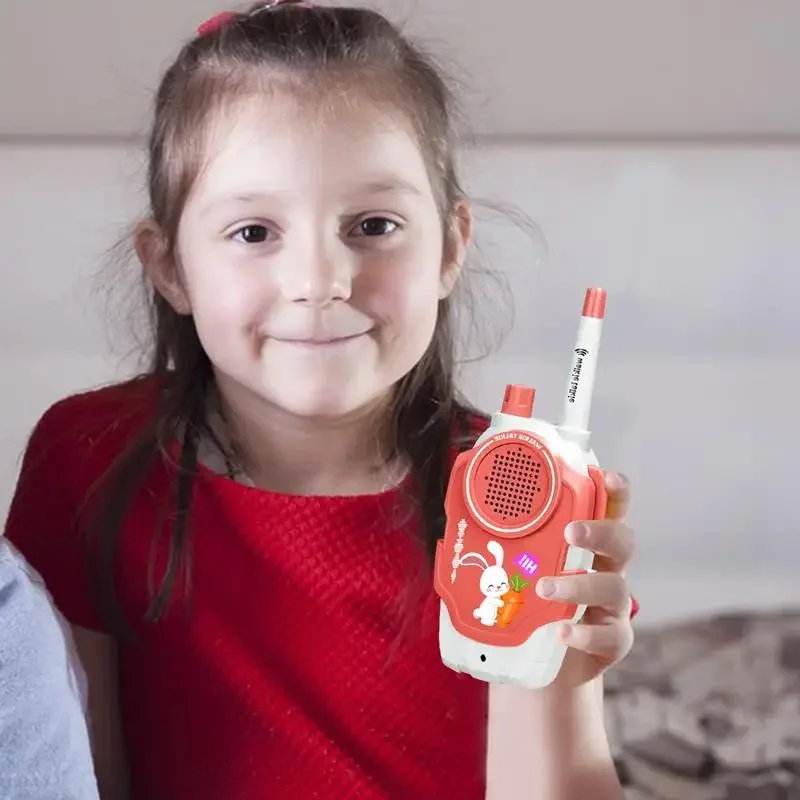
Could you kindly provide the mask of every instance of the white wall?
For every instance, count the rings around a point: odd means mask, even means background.
[[[462,86],[472,123],[480,134],[491,137],[636,136],[798,137],[800,130],[797,76],[800,71],[800,4],[792,0],[671,0],[659,2],[628,0],[364,0],[383,11],[438,55]],[[67,2],[6,2],[9,9],[0,28],[0,137],[125,136],[140,134],[146,126],[151,93],[159,74],[198,23],[222,7],[246,8],[249,0],[136,0],[71,0]]]
[[[630,474],[636,490],[632,521],[641,536],[639,564],[631,579],[645,606],[643,619],[656,619],[711,607],[779,604],[800,598],[793,584],[800,560],[800,520],[795,501],[797,430],[793,412],[800,387],[800,340],[797,214],[800,209],[800,147],[761,148],[499,147],[464,154],[467,183],[474,196],[516,204],[539,224],[548,246],[487,211],[480,232],[486,260],[508,277],[516,299],[516,322],[503,350],[467,372],[466,383],[475,399],[490,410],[498,404],[505,381],[536,383],[540,414],[553,415],[564,383],[571,340],[585,285],[604,284],[610,294],[594,418],[595,442],[601,460]],[[141,208],[139,153],[119,147],[40,147],[0,146],[0,260],[0,362],[4,390],[0,404],[0,510],[4,509],[14,485],[18,456],[31,425],[47,405],[63,393],[105,380],[120,371],[121,351],[109,352],[103,302],[94,285],[106,251]]]

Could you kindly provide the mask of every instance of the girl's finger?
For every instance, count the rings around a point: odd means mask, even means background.
[[[606,623],[596,625],[564,623],[559,631],[562,642],[570,647],[592,655],[600,657],[610,662],[616,662],[622,659],[628,653],[632,646],[634,636],[632,628],[627,621],[619,620],[614,620]]]
[[[628,511],[630,503],[630,483],[627,478],[620,473],[612,471],[608,471],[604,473],[604,481],[607,492],[607,505],[605,517],[609,519],[619,520],[624,518]]]
[[[601,608],[615,617],[629,614],[630,596],[625,580],[618,574],[611,572],[599,573],[563,576],[555,578],[541,578],[536,585],[536,592],[540,597],[570,604]]]
[[[635,536],[632,530],[625,524],[617,521],[607,519],[585,522],[574,522],[569,524],[565,531],[565,538],[570,543],[591,551],[602,557],[594,567],[599,570],[605,571],[622,572],[633,556],[635,545]]]

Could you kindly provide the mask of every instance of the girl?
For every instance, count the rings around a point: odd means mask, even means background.
[[[492,689],[490,721],[487,685],[444,668],[438,652],[438,603],[432,589],[431,554],[443,530],[443,498],[450,464],[487,423],[455,397],[451,300],[472,233],[472,216],[454,170],[450,96],[434,67],[388,21],[373,11],[284,2],[216,16],[183,48],[159,87],[149,151],[150,216],[135,230],[134,245],[149,283],[155,342],[149,372],[134,381],[64,399],[45,413],[31,436],[7,530],[44,577],[74,629],[89,680],[95,763],[103,800],[254,800],[302,797],[410,800],[482,800],[487,796],[603,799],[621,796],[603,726],[601,674],[631,647],[630,599],[621,574],[631,555],[632,535],[618,520],[572,527],[567,535],[600,553],[602,572],[538,585],[559,599],[592,606],[585,623],[568,632],[572,653],[556,684],[539,693]],[[626,483],[608,475],[619,517],[627,501]],[[503,774],[514,779],[514,788],[496,789]]]

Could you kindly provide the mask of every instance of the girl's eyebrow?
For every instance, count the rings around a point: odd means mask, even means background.
[[[280,200],[283,193],[270,193],[259,191],[247,192],[228,195],[215,198],[206,205],[202,212],[203,218],[223,207],[243,205]],[[387,179],[371,181],[361,185],[355,190],[354,194],[368,194],[372,195],[398,193],[421,195],[420,189],[410,182],[400,178]]]
[[[245,205],[277,199],[280,195],[261,192],[250,192],[246,193],[222,196],[213,199],[205,206],[201,214],[204,217],[220,209],[228,206]]]
[[[400,178],[392,178],[384,180],[374,181],[364,184],[360,190],[373,194],[377,194],[397,192],[416,194],[418,195],[421,193],[418,187],[411,183]]]

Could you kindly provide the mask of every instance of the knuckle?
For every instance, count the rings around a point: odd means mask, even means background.
[[[619,527],[621,537],[628,549],[632,549],[635,543],[635,533],[631,527],[626,524],[621,523]]]
[[[612,519],[604,519],[602,520],[597,520],[587,523],[591,544],[602,548],[607,546],[614,538],[617,523]]]
[[[608,574],[608,591],[610,604],[616,609],[621,611],[625,609],[629,601],[629,594],[626,583],[620,575],[612,574]]]

